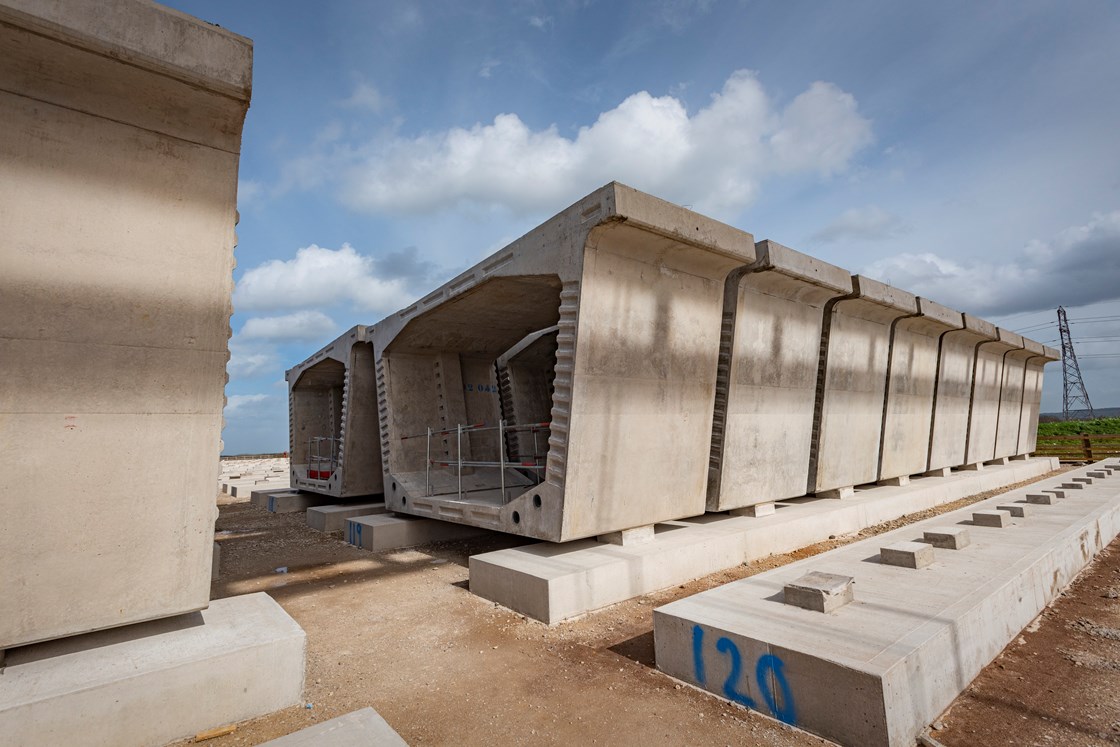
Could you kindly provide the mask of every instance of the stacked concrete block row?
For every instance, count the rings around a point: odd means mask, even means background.
[[[559,542],[632,529],[710,511],[740,510],[808,494],[846,498],[861,484],[905,481],[911,476],[1026,454],[1033,450],[1043,365],[1058,353],[972,317],[743,232],[614,182],[595,192],[409,307],[368,328],[356,328],[290,372],[293,456],[310,437],[335,435],[344,453],[327,483],[305,484],[293,458],[293,485],[344,497],[354,449],[348,439],[361,440],[365,475],[377,458],[388,509]],[[323,388],[313,372],[328,365],[346,409],[303,404],[301,390]],[[347,383],[357,376],[376,385],[357,397]],[[373,355],[346,357],[360,337]]]

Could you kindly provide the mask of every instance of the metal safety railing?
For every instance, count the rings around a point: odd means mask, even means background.
[[[458,424],[455,428],[435,430],[428,426],[425,433],[402,436],[402,441],[420,438],[426,438],[425,479],[425,496],[432,496],[431,479],[432,466],[456,469],[457,498],[461,499],[463,494],[463,468],[495,468],[499,470],[501,495],[504,503],[506,494],[505,486],[506,468],[532,470],[537,478],[537,484],[544,481],[541,473],[545,467],[544,460],[548,454],[538,454],[538,434],[551,428],[551,422],[516,425],[508,424],[502,419],[497,426],[489,426],[484,423]],[[488,431],[496,431],[498,438],[499,461],[463,459],[463,436]],[[527,455],[519,454],[513,459],[506,458],[506,437],[507,433],[530,431],[533,436],[533,453]],[[456,459],[433,459],[431,441],[433,436],[442,436],[456,434]]]
[[[333,474],[337,467],[338,438],[314,436],[308,439],[308,465],[307,478],[314,480],[328,480]]]

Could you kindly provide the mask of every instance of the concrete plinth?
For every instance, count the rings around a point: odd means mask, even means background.
[[[904,541],[898,541],[880,548],[880,562],[884,564],[914,569],[923,569],[934,562],[934,550],[932,545],[920,542]]]
[[[268,511],[274,513],[292,513],[304,511],[311,507],[325,505],[335,500],[333,497],[320,494],[301,491],[297,493],[284,493],[268,495],[264,508]]]
[[[997,510],[1008,512],[1012,517],[1021,518],[1025,518],[1032,515],[1032,507],[1023,503],[1017,504],[1003,504],[996,506]]]
[[[375,552],[427,544],[432,542],[462,539],[490,533],[480,528],[412,516],[383,513],[375,515],[346,518],[346,539],[348,543]]]
[[[846,534],[911,513],[1042,475],[1058,466],[1058,459],[1046,457],[996,467],[977,473],[955,473],[946,478],[917,478],[908,486],[869,488],[844,501],[803,498],[780,502],[775,514],[762,517],[725,516],[713,514],[657,525],[654,541],[635,547],[617,547],[584,540],[565,544],[534,544],[470,557],[470,591],[526,615],[551,624],[613,604],[776,553],[789,552],[836,535]]]
[[[971,519],[976,526],[985,527],[1003,528],[1010,525],[1011,512],[1003,510],[984,510],[971,513]]]
[[[854,600],[853,577],[821,572],[812,572],[786,585],[783,589],[783,602],[800,608],[829,614]]]
[[[647,526],[639,527],[601,535],[596,538],[599,542],[621,546],[631,546],[645,543],[653,540],[655,536],[655,528],[652,524]]]
[[[1027,503],[1038,505],[1052,505],[1056,503],[1059,498],[1064,496],[1055,495],[1054,492],[1042,492],[1044,493],[1031,494],[1027,494],[1024,498]]]
[[[318,531],[325,532],[343,531],[346,527],[346,520],[353,517],[368,516],[384,513],[386,509],[383,502],[376,503],[346,504],[333,504],[310,507],[307,510],[306,520],[309,527]]]
[[[164,744],[214,727],[266,714],[299,703],[304,679],[305,633],[265,592],[212,601],[208,610],[9,650],[0,681],[0,740],[9,745],[82,745],[86,747],[145,747]]]
[[[1120,532],[1120,488],[1092,485],[1073,498],[1002,531],[970,529],[974,542],[957,552],[938,550],[936,562],[923,570],[919,584],[913,570],[866,561],[881,544],[902,541],[946,523],[953,527],[970,516],[971,506],[674,602],[653,611],[657,667],[666,673],[724,698],[845,745],[909,747],[981,670]],[[856,599],[826,616],[777,602],[784,586],[814,571],[854,577]],[[984,511],[1010,495],[977,504]]]
[[[937,526],[923,530],[923,541],[942,549],[959,550],[971,544],[971,536],[965,527],[951,527]]]
[[[273,747],[321,747],[325,745],[332,747],[407,747],[407,744],[373,708],[367,707],[264,743]]]

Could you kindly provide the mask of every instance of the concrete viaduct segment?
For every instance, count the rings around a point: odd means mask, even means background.
[[[1027,454],[1033,449],[1043,366],[1055,352],[980,319],[848,271],[626,187],[612,182],[405,309],[368,328],[356,328],[290,371],[293,486],[343,498],[383,491],[388,510],[558,542],[594,537],[621,544],[652,538],[655,524],[713,511],[765,515],[776,502],[804,496],[846,498],[863,484],[905,485],[910,478]],[[315,438],[331,440],[329,469],[311,469],[307,453]],[[372,478],[379,458],[383,479]]]

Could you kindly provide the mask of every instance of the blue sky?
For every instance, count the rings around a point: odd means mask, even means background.
[[[254,92],[244,132],[239,195],[241,213],[225,440],[227,453],[286,450],[287,408],[283,372],[354,324],[377,321],[613,178],[754,233],[987,319],[1054,346],[1056,305],[1068,308],[1089,393],[1096,406],[1120,406],[1120,59],[1120,13],[1112,0],[1073,2],[720,2],[712,0],[645,2],[229,2],[179,0],[168,4],[255,40]],[[1048,366],[1043,410],[1061,409],[1061,365]]]

